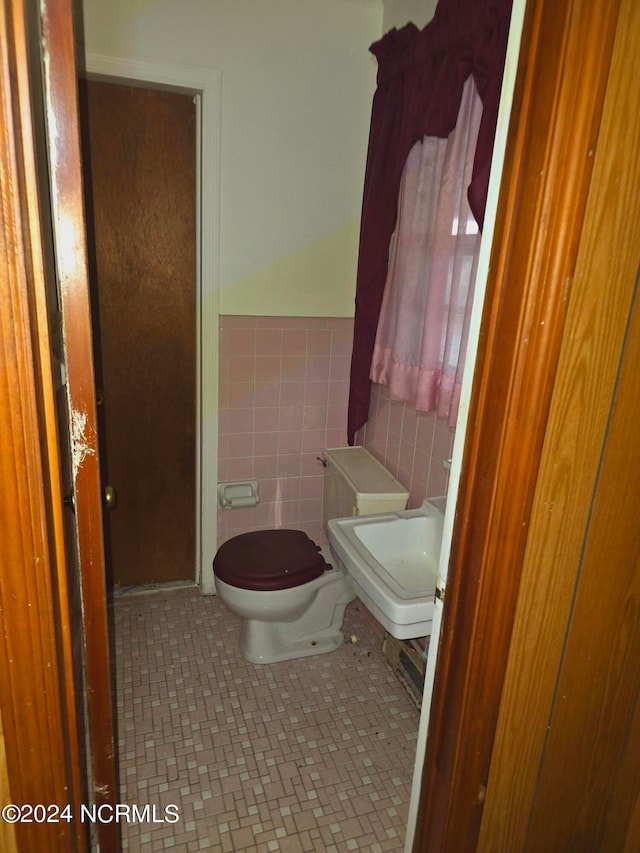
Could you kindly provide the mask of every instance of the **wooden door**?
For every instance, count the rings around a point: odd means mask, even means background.
[[[563,647],[559,667],[553,678],[554,692],[546,715],[547,734],[543,745],[526,839],[529,850],[624,850],[630,823],[640,795],[640,613],[640,477],[640,306],[636,297],[622,356],[593,495],[588,504],[588,519],[573,584],[561,587],[572,595],[572,605],[562,637]],[[635,842],[626,848],[636,850],[640,835],[636,827]],[[640,246],[640,228],[636,227],[636,245]]]
[[[98,382],[105,400],[102,405],[104,481],[116,490],[117,506],[108,519],[111,566],[115,583],[120,586],[195,579],[195,517],[196,513],[195,442],[196,429],[195,158],[196,111],[192,96],[102,82],[82,82],[85,170],[95,263],[93,274]]]

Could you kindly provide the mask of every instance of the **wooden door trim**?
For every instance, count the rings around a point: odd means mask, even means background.
[[[43,65],[46,119],[48,127],[52,217],[56,269],[61,300],[67,388],[70,416],[72,467],[77,536],[80,564],[85,642],[86,699],[92,770],[92,796],[97,806],[114,807],[117,797],[111,667],[103,538],[101,483],[100,479],[90,303],[77,93],[74,22],[72,0],[42,0],[42,50],[47,60]],[[94,829],[100,846],[114,851],[119,849],[119,830],[116,822],[97,822]]]
[[[213,561],[217,548],[218,415],[219,283],[219,218],[221,171],[221,119],[222,75],[217,70],[128,60],[88,53],[81,73],[91,79],[166,89],[198,95],[197,170],[197,263],[196,278],[197,306],[197,408],[198,418],[196,462],[196,542],[197,560],[195,580],[203,594],[214,594]]]
[[[618,3],[593,4],[583,0],[538,0],[527,7],[495,232],[491,259],[469,417],[470,430],[464,452],[419,808],[414,851],[473,850],[477,841],[535,486],[589,186],[618,12]]]
[[[54,389],[50,358],[51,346],[48,327],[31,112],[31,90],[28,71],[28,49],[23,3],[4,3],[0,12],[0,162],[2,267],[0,275],[0,492],[4,497],[0,514],[1,567],[0,576],[0,653],[1,665],[0,698],[8,790],[14,803],[70,804],[76,815],[83,793],[79,755],[80,751],[70,631]],[[51,824],[25,823],[13,827],[3,823],[0,835],[3,848],[23,851],[87,849],[86,835],[80,821],[60,822],[52,831]]]

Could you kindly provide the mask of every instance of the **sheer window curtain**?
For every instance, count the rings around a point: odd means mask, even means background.
[[[471,183],[468,188],[470,203],[481,230],[487,191],[508,34],[512,0],[438,0],[433,20],[421,31],[411,23],[400,29],[392,29],[369,48],[378,62],[377,86],[373,101],[363,197],[355,301],[354,330],[347,423],[347,441],[353,445],[358,431],[368,420],[371,391],[370,371],[389,261],[389,244],[398,216],[397,206],[402,173],[411,147],[426,136],[446,139],[455,127],[465,80],[473,76],[483,107]]]
[[[397,219],[373,353],[370,377],[374,382],[387,386],[392,399],[411,404],[420,412],[435,411],[453,427],[456,423],[480,240],[478,225],[470,209],[468,195],[483,107],[472,76],[464,84],[457,124],[447,139],[426,137],[411,149],[402,174]]]

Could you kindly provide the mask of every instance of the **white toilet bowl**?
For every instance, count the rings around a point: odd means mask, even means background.
[[[241,652],[246,659],[254,663],[270,663],[333,651],[343,643],[342,624],[346,605],[356,597],[348,580],[339,570],[330,569],[318,578],[300,586],[281,590],[247,590],[232,586],[218,579],[216,585],[218,593],[228,608],[243,618],[240,639]]]
[[[341,571],[326,564],[316,545],[300,531],[272,530],[243,534],[230,540],[221,547],[214,561],[217,591],[224,603],[243,620],[240,639],[241,653],[252,663],[270,663],[333,651],[343,643],[342,624],[346,605],[356,597],[349,581]]]

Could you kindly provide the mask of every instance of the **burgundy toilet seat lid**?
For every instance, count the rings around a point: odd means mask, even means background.
[[[254,531],[236,536],[224,543],[219,549],[213,561],[214,575],[227,584],[247,590],[279,590],[301,585],[317,578],[328,568],[316,544],[303,531],[282,529]]]

